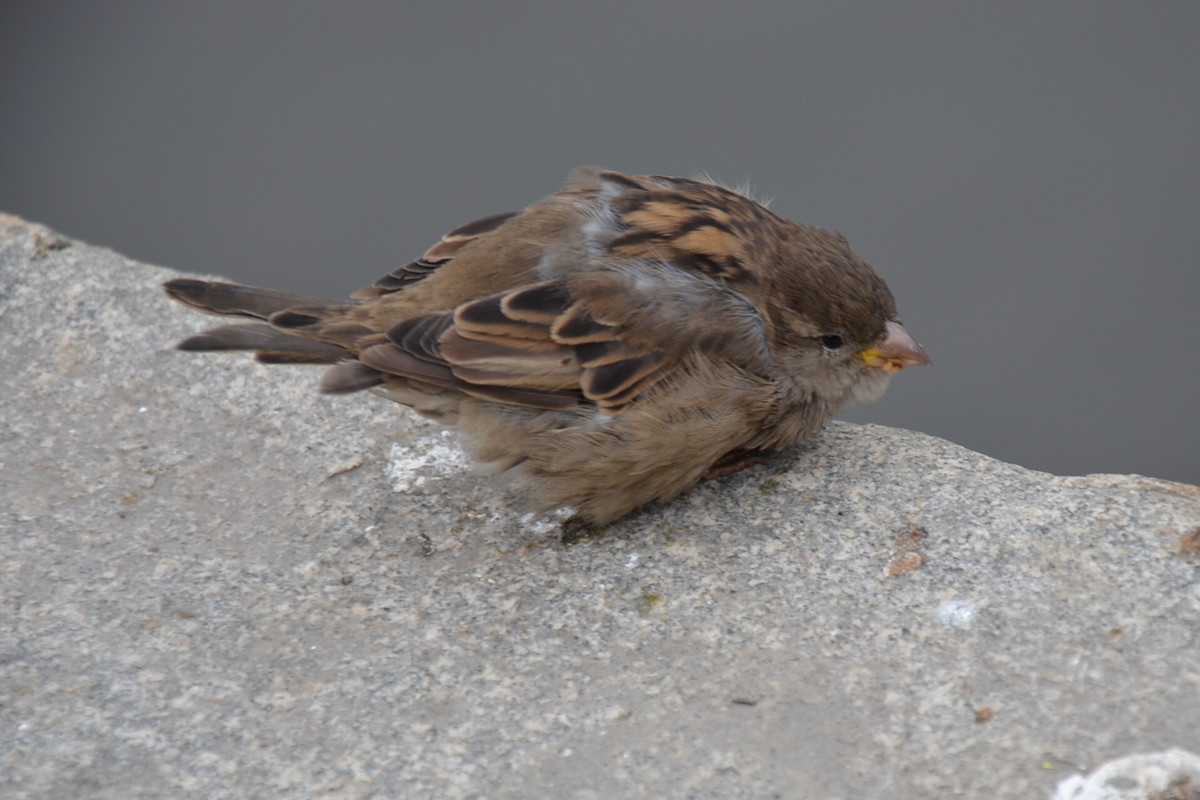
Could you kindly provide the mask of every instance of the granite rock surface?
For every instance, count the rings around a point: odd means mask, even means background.
[[[0,369],[4,375],[0,436],[0,596],[0,796],[19,798],[277,797],[1050,798],[1058,783],[1125,755],[1174,749],[1200,753],[1200,488],[1137,476],[1058,477],[1007,464],[917,432],[837,423],[803,446],[614,524],[602,538],[564,547],[555,515],[532,515],[509,482],[472,473],[453,437],[378,397],[319,397],[313,368],[258,366],[247,357],[181,354],[171,344],[212,321],[168,304],[157,285],[178,273],[133,262],[12,216],[0,216]]]

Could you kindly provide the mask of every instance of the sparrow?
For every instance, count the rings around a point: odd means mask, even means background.
[[[576,524],[601,527],[652,501],[669,502],[703,478],[717,478],[752,465],[755,453],[789,447],[822,428],[851,401],[875,401],[903,367],[932,363],[924,350],[902,325],[888,286],[838,233],[787,221],[743,194],[708,181],[583,168],[573,171],[563,189],[523,210],[486,217],[453,230],[416,259],[343,300],[182,277],[163,284],[168,297],[201,312],[254,320],[215,328],[186,339],[176,346],[185,351],[254,351],[260,363],[327,364],[319,390],[332,395],[368,390],[460,432],[471,455],[486,471],[515,471],[527,482],[541,508],[574,507]]]

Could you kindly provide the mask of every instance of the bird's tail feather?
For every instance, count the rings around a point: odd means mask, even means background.
[[[170,298],[195,310],[210,314],[242,316],[265,320],[273,314],[297,306],[312,306],[317,307],[345,305],[345,301],[318,297],[283,291],[221,282],[179,278],[165,282],[162,287]]]
[[[188,351],[254,351],[256,360],[263,363],[322,364],[332,364],[351,355],[343,348],[327,343],[308,340],[276,329],[265,323],[258,322],[227,325],[214,328],[192,336],[178,343],[177,349]]]
[[[223,316],[241,316],[261,321],[220,326],[189,337],[178,344],[177,349],[189,351],[253,351],[258,362],[289,364],[336,364],[356,357],[358,339],[373,332],[361,326],[336,321],[338,314],[350,305],[346,301],[221,282],[179,278],[164,283],[163,288],[171,299],[200,312]],[[357,375],[353,385],[357,388],[365,383],[365,376]],[[346,387],[340,391],[354,391]]]

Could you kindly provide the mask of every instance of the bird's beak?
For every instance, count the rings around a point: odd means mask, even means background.
[[[896,372],[907,366],[932,364],[931,360],[918,342],[898,323],[890,321],[886,324],[885,336],[876,344],[861,351],[858,355],[868,366],[880,368],[889,373]]]

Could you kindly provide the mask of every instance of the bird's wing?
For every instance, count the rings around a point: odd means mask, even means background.
[[[657,385],[681,378],[699,358],[728,360],[755,374],[768,374],[771,360],[760,316],[751,304],[713,279],[683,271],[668,262],[634,261],[561,279],[532,284],[463,304],[453,310],[408,318],[387,331],[387,342],[363,350],[360,362],[383,373],[405,377],[495,401],[529,407],[559,409],[593,404],[607,415],[619,415]]]
[[[359,292],[361,303],[352,309],[293,309],[270,317],[270,324],[350,349],[371,369],[502,402],[540,408],[566,408],[589,402],[608,414],[619,414],[652,388],[685,372],[701,358],[727,360],[756,375],[770,374],[772,324],[761,312],[764,289],[763,245],[780,221],[763,207],[734,192],[700,181],[578,169],[563,190],[519,213],[493,216],[454,230],[418,260]],[[358,367],[340,366],[327,375],[326,391],[360,388],[368,376]],[[349,330],[353,342],[344,342],[343,329]]]
[[[447,233],[421,256],[381,277],[371,285],[358,290],[351,296],[357,299],[371,299],[400,290],[427,277],[450,262],[462,248],[476,240],[481,236],[495,230],[520,212],[508,212],[482,218],[463,225]]]
[[[782,221],[757,203],[733,191],[707,182],[662,176],[633,176],[609,170],[582,168],[573,172],[563,190],[521,211],[498,214],[475,220],[450,231],[418,258],[398,268],[353,294],[354,299],[370,300],[399,291],[444,272],[455,273],[449,280],[464,281],[462,269],[444,270],[466,251],[471,252],[469,273],[479,277],[494,271],[516,277],[540,263],[543,272],[582,271],[570,262],[583,254],[602,255],[615,259],[666,259],[681,268],[734,283],[752,279],[749,263],[762,237]]]

